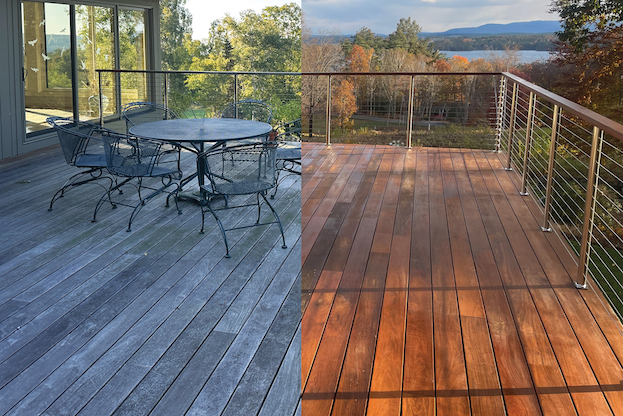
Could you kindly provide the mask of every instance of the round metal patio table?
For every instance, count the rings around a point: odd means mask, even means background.
[[[271,125],[263,122],[230,118],[203,118],[201,119],[172,119],[146,123],[131,127],[128,131],[133,135],[145,138],[160,140],[176,144],[197,154],[223,145],[232,141],[266,137],[272,129]],[[200,188],[204,183],[204,167],[198,163],[196,174],[184,179],[181,183],[186,183],[196,175]],[[197,200],[201,202],[203,198],[197,198],[196,194],[185,193],[183,197]]]

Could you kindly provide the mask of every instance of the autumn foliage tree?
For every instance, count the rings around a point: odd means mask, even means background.
[[[338,81],[336,86],[333,88],[331,101],[332,115],[337,120],[338,128],[347,128],[352,127],[351,117],[357,110],[356,97],[354,91],[354,85],[353,81],[347,78],[343,78]]]
[[[621,80],[623,73],[623,29],[621,25],[623,18],[623,3],[619,0],[553,0],[552,10],[558,12],[561,18],[563,30],[557,34],[560,40],[556,43],[556,63],[564,75],[559,76],[555,88],[556,92],[583,105],[618,121],[623,120],[623,84]]]

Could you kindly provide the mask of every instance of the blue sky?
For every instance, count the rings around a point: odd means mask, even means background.
[[[323,31],[336,32],[342,34],[353,34],[365,25],[375,33],[388,34],[394,31],[400,18],[412,17],[425,32],[439,32],[454,28],[479,26],[488,23],[506,23],[539,20],[558,20],[558,15],[548,13],[550,1],[545,0],[379,0],[302,0],[302,7],[306,24],[316,33]]]

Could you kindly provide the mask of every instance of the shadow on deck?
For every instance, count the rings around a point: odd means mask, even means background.
[[[303,149],[302,230],[302,415],[455,415],[598,415],[623,414],[623,337],[620,323],[599,294],[575,289],[570,276],[575,276],[575,264],[556,236],[540,231],[538,207],[527,197],[519,196],[515,175],[504,170],[496,153],[472,150],[416,148],[409,150],[387,146],[306,144]]]
[[[199,234],[201,219],[199,207],[181,201],[182,215],[178,216],[174,208],[164,208],[164,195],[149,201],[132,224],[133,232],[125,232],[131,209],[103,207],[95,224],[90,221],[102,188],[90,184],[72,190],[47,211],[50,198],[75,169],[65,165],[60,148],[55,147],[0,163],[0,224],[0,414],[19,415],[99,415],[121,414],[294,415],[300,399],[300,180],[291,175],[282,182],[274,202],[286,229],[287,250],[282,249],[277,226],[248,229],[230,233],[231,259],[224,259],[225,248],[213,218],[208,218],[206,234]],[[226,222],[230,225],[255,215],[248,208],[229,213]],[[184,154],[184,172],[195,170],[194,154]],[[122,197],[136,198],[136,191],[129,186]]]

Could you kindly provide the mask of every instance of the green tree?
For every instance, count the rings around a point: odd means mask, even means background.
[[[387,39],[387,44],[389,49],[403,49],[415,55],[425,55],[430,57],[434,56],[434,50],[429,42],[425,39],[420,38],[421,28],[414,19],[412,22],[411,18],[401,18],[397,25],[396,30],[389,35]]]
[[[589,40],[589,36],[591,32],[603,32],[609,29],[615,28],[623,19],[623,0],[552,0],[551,7],[551,11],[559,14],[561,21],[563,30],[557,33],[560,40],[564,42],[568,42],[577,48],[581,49]]]
[[[185,69],[190,65],[191,59],[187,50],[184,46],[184,40],[187,34],[192,34],[192,17],[189,11],[185,8],[186,0],[160,0],[160,35],[162,62],[162,68],[166,70],[180,70]]]

